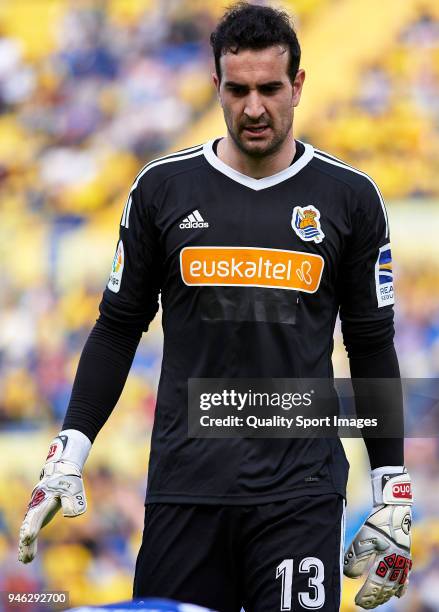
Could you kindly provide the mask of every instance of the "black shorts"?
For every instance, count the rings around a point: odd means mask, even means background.
[[[177,504],[150,504],[146,506],[144,534],[136,564],[133,597],[161,597],[211,608],[220,612],[239,612],[242,606],[246,612],[269,612],[311,610],[338,612],[340,605],[342,558],[344,534],[344,499],[336,494],[299,497],[284,501],[251,506],[224,506]]]

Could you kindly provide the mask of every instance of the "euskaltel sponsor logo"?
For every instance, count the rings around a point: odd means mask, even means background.
[[[217,285],[266,287],[298,290],[308,293],[315,293],[319,287],[324,265],[324,260],[320,255],[306,252],[264,248],[260,247],[243,247],[239,246],[227,247],[207,246],[209,247],[184,247],[180,253],[180,262],[181,276],[184,283],[189,286]]]

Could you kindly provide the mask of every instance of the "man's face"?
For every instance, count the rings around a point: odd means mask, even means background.
[[[291,129],[293,120],[293,109],[299,102],[305,75],[304,70],[299,70],[293,84],[288,76],[289,50],[279,45],[260,50],[243,49],[236,54],[229,52],[221,56],[221,83],[216,74],[212,75],[223,110],[228,132],[238,148],[244,153],[253,157],[262,157],[276,152],[282,145]]]

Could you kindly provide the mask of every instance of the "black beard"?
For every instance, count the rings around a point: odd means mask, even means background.
[[[232,139],[235,144],[240,151],[250,157],[257,159],[261,159],[271,155],[277,152],[282,146],[288,135],[291,125],[290,127],[283,137],[280,136],[276,137],[276,134],[273,140],[268,146],[268,147],[262,150],[247,149],[243,144],[239,138],[227,125],[228,132]]]

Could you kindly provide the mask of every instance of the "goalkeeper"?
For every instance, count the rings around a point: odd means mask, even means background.
[[[81,473],[92,444],[115,406],[126,381],[138,343],[157,312],[160,294],[163,312],[164,350],[149,462],[144,534],[136,565],[133,597],[164,597],[226,612],[318,609],[327,612],[339,610],[342,572],[353,578],[366,575],[355,602],[367,610],[405,592],[410,568],[411,483],[404,465],[402,396],[398,363],[393,342],[393,280],[388,219],[382,196],[370,176],[294,137],[293,122],[305,79],[298,40],[286,13],[270,7],[240,3],[225,13],[211,37],[215,66],[213,82],[224,113],[228,134],[148,163],[135,179],[123,210],[111,274],[100,305],[100,315],[83,350],[62,430],[51,444],[40,482],[36,485],[20,532],[19,559],[26,563],[35,558],[38,532],[62,506],[64,516],[74,517],[87,509]],[[339,312],[354,385],[358,418],[367,417],[371,402],[379,416],[387,414],[390,400],[382,386],[365,381],[384,378],[395,381],[392,397],[395,438],[365,440],[372,471],[373,509],[344,556],[344,514],[348,463],[339,438],[261,439],[188,438],[187,397],[188,381],[195,378],[334,378],[331,361],[334,327]]]

